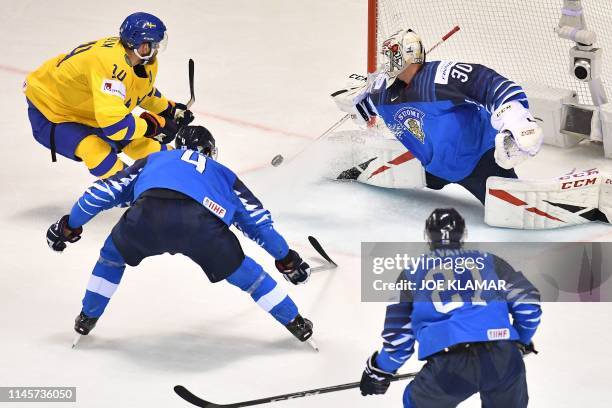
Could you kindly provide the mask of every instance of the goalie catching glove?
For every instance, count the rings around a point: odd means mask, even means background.
[[[495,150],[494,154],[497,164],[504,169],[509,169],[514,167],[528,158],[534,156],[539,152],[543,139],[543,132],[529,111],[519,101],[512,101],[502,105],[495,111],[491,117],[491,124],[499,132],[496,136],[495,141]]]
[[[305,262],[302,259],[296,251],[290,249],[287,255],[283,259],[275,261],[275,265],[279,272],[283,274],[284,278],[295,285],[306,283],[310,276],[310,266]]]
[[[365,76],[354,74],[348,76],[351,80],[346,87],[331,94],[331,96],[339,109],[344,112],[350,115],[354,122],[358,125],[372,125],[379,114],[369,95],[373,89],[380,89],[387,86],[390,78],[386,73],[382,73],[369,81],[368,82]]]
[[[83,230],[82,227],[75,228],[71,228],[68,224],[69,215],[64,215],[62,218],[48,228],[46,236],[47,242],[51,249],[57,252],[62,252],[66,247],[66,242],[74,243],[81,239],[81,235]]]
[[[362,86],[346,88],[335,92],[331,94],[334,101],[340,110],[349,114],[356,124],[361,125],[370,124],[377,115],[377,111],[368,94],[366,85],[362,85]]]

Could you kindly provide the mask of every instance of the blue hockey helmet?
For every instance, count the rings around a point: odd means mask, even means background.
[[[151,57],[156,50],[162,51],[165,47],[167,40],[166,28],[163,22],[157,17],[151,14],[143,12],[138,12],[130,15],[124,20],[120,27],[120,39],[125,46],[130,49],[135,50],[143,43],[151,43],[151,54],[148,56],[138,56],[146,60]]]

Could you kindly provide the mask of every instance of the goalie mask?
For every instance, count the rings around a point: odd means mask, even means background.
[[[382,47],[382,53],[385,57],[386,62],[385,67],[386,72],[394,76],[400,73],[406,67],[411,64],[423,64],[426,58],[425,51],[420,36],[410,29],[406,30],[401,30],[394,34],[388,39],[383,42]]]
[[[215,140],[211,133],[203,126],[183,126],[178,132],[176,136],[175,143],[177,149],[187,150],[188,149],[194,150],[204,154],[209,157],[216,160],[218,152],[215,142]]]
[[[439,207],[433,211],[426,221],[425,226],[425,238],[429,244],[431,250],[442,248],[460,248],[467,236],[467,231],[463,217],[453,208],[444,209]]]

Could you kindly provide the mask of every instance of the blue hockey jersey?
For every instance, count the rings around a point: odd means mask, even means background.
[[[462,63],[450,61],[432,61],[424,64],[421,70],[414,77],[409,86],[397,78],[388,88],[385,73],[379,74],[369,95],[381,118],[402,144],[415,155],[429,173],[451,182],[455,182],[469,176],[484,153],[493,148],[497,130],[493,128],[490,121],[492,113],[503,104],[512,101],[518,101],[528,108],[527,97],[520,86],[483,65]]]
[[[74,228],[83,225],[100,212],[116,206],[129,206],[146,191],[152,189],[167,189],[180,192],[192,198],[213,213],[227,225],[234,225],[248,237],[255,241],[276,259],[282,259],[288,252],[289,248],[283,237],[274,229],[271,214],[254,195],[231,170],[210,158],[193,150],[171,150],[154,153],[143,159],[137,161],[131,166],[109,178],[96,181],[79,199],[73,207],[69,219],[69,225]]]
[[[377,365],[385,371],[394,372],[413,354],[415,339],[419,344],[419,359],[422,360],[453,345],[462,343],[504,340],[512,340],[529,344],[539,324],[541,313],[539,292],[521,273],[514,270],[506,261],[492,254],[461,249],[457,250],[444,249],[434,251],[422,257],[423,261],[415,268],[404,271],[402,279],[412,284],[411,289],[403,292],[399,303],[388,306],[382,336],[384,340],[383,347],[377,358]],[[464,266],[469,259],[473,260],[468,268]],[[432,281],[441,285],[434,289]],[[452,266],[449,270],[441,265]]]

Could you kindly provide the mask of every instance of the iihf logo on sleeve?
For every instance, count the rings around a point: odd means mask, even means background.
[[[419,141],[424,144],[425,134],[423,128],[423,119],[426,114],[417,109],[410,107],[404,107],[398,110],[394,116],[394,120],[400,124],[406,130]]]

